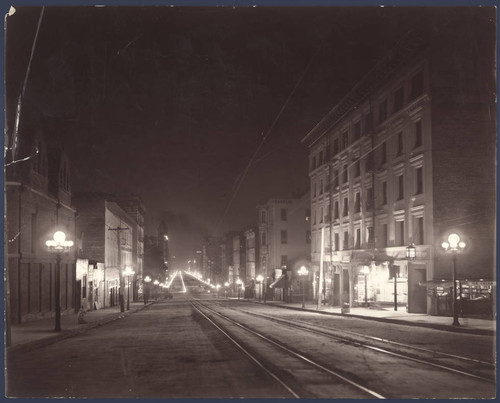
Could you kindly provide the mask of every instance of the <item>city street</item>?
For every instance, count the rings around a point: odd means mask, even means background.
[[[477,361],[473,366],[462,368],[465,373],[474,370],[481,376],[490,377],[491,370],[482,368],[478,361],[493,362],[494,337],[455,333],[429,329],[379,323],[355,318],[333,317],[311,312],[300,312],[238,300],[219,299],[210,294],[198,295],[196,299],[185,293],[177,293],[172,300],[158,302],[125,318],[36,350],[17,354],[14,360],[8,361],[7,382],[7,397],[160,397],[165,398],[294,397],[293,392],[300,397],[343,398],[365,398],[370,396],[345,384],[344,380],[336,376],[334,380],[281,354],[266,342],[254,340],[242,330],[222,321],[203,307],[210,307],[275,340],[326,366],[333,365],[347,381],[362,385],[382,397],[399,398],[424,397],[466,397],[485,398],[494,396],[494,383],[420,364],[372,351],[345,340],[336,341],[324,335],[299,329],[293,332],[285,331],[287,325],[275,320],[326,328],[338,338],[348,329],[350,339],[360,341],[361,335],[365,334],[432,351],[468,357]],[[210,316],[212,321],[239,343],[247,353],[228,340],[204,315]],[[454,365],[452,356],[438,360],[443,365]],[[276,318],[271,327],[267,317],[255,315],[264,315]],[[283,386],[292,384],[291,392]],[[418,352],[424,360],[433,361]]]

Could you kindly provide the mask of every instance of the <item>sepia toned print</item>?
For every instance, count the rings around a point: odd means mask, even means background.
[[[496,398],[496,11],[495,7],[264,6],[13,6],[5,11],[5,247],[5,397],[24,398],[176,398],[466,399]]]

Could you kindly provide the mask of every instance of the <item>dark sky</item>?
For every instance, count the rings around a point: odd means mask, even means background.
[[[151,7],[45,7],[36,44],[21,115],[26,128],[47,120],[63,129],[72,163],[73,191],[127,192],[141,195],[147,207],[146,233],[154,234],[160,219],[165,219],[169,227],[173,252],[184,256],[197,245],[202,236],[246,228],[256,221],[255,206],[273,197],[287,197],[308,188],[307,151],[299,141],[363,75],[374,66],[381,55],[414,26],[432,18],[441,19],[447,13],[438,9],[391,7]],[[41,9],[37,7],[19,7],[14,15],[7,19],[6,56],[7,130],[11,133],[14,114],[13,101],[18,95],[25,75]],[[259,149],[242,183],[238,183],[260,144]]]

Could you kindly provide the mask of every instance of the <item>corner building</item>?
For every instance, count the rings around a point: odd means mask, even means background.
[[[464,303],[480,296],[493,302],[495,298],[495,130],[496,124],[494,63],[495,27],[483,23],[489,15],[494,22],[494,9],[459,10],[451,9],[444,23],[432,21],[434,30],[422,28],[419,32],[411,32],[362,79],[301,141],[309,149],[311,196],[311,262],[318,279],[322,259],[324,283],[318,287],[324,302],[334,305],[393,304],[396,289],[397,303],[414,313],[451,314],[452,258],[440,247],[450,232],[457,232],[467,245],[465,251],[457,256],[457,294]],[[416,247],[416,258],[410,261],[406,256],[406,247],[413,243]],[[325,247],[321,251],[322,234]]]

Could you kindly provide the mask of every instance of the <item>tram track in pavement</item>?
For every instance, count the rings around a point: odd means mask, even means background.
[[[283,387],[288,395],[283,397],[304,398],[371,398],[386,399],[384,395],[364,385],[357,380],[351,379],[338,368],[330,368],[273,339],[242,324],[215,310],[196,299],[191,299],[190,302],[194,309],[242,351],[245,355]],[[302,374],[301,379],[297,379],[297,374]]]
[[[305,330],[359,346],[375,350],[381,353],[397,356],[447,371],[456,373],[487,382],[494,383],[496,379],[495,370],[496,368],[494,363],[463,356],[428,349],[386,339],[346,330],[340,330],[300,320],[296,320],[292,321],[267,314],[250,311],[239,308],[225,306],[225,308],[245,313],[252,316],[266,319],[271,321],[289,326],[293,328]]]
[[[349,348],[356,354],[361,354],[373,369],[374,373],[384,373],[384,363],[391,362],[393,367],[402,373],[426,374],[424,377],[434,384],[439,379],[449,383],[450,396],[445,393],[445,397],[489,397],[489,393],[493,393],[495,381],[487,377],[447,366],[430,362],[425,359],[412,357],[391,351],[382,348],[335,335],[333,336],[324,330],[310,329],[318,325],[306,324],[309,326],[300,325],[284,320],[253,312],[244,311],[240,309],[233,309],[217,302],[204,300],[204,304],[216,304],[221,308],[226,308],[238,315],[251,315],[260,320],[275,322],[273,326],[260,324],[268,329],[282,326],[288,328],[287,332],[293,329],[297,341],[306,340],[313,334],[318,337],[327,339],[336,344],[324,350],[326,354],[330,354],[338,346]],[[385,388],[374,384],[370,373],[362,370],[361,372],[347,361],[337,361],[341,366],[331,366],[337,360],[321,356],[314,358],[314,354],[309,354],[303,349],[293,350],[311,360],[315,360],[321,366],[332,370],[364,387],[370,384],[377,394],[384,398],[403,397],[394,394],[389,385],[394,382],[385,380]],[[238,325],[251,331],[255,327],[256,323],[252,322],[252,329],[245,325],[245,320],[241,321],[240,316]],[[216,315],[225,318],[229,317],[206,306],[203,309],[209,309]],[[282,340],[271,337],[271,340],[281,345],[285,344]],[[410,395],[410,397],[416,397],[427,392],[417,391],[417,395]],[[430,394],[425,397],[439,398],[441,396]],[[424,381],[422,386],[425,390],[427,386]],[[470,389],[475,391],[469,392],[469,387],[465,385],[472,385]],[[385,355],[388,358],[382,358],[381,354]],[[460,388],[454,387],[458,383]],[[458,390],[464,388],[466,392]],[[306,332],[301,335],[297,332]],[[421,378],[417,382],[422,383]],[[471,393],[471,396],[465,394]]]

